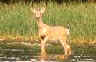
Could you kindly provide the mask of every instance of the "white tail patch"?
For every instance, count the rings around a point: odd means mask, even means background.
[[[68,36],[70,34],[70,30],[68,29],[66,29],[67,33]]]

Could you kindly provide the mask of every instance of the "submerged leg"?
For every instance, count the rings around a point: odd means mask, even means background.
[[[62,40],[60,40],[60,42],[64,48],[65,54],[63,57],[64,59],[69,58],[67,57],[71,55],[71,47],[68,45],[66,41]]]
[[[41,40],[41,58],[44,59],[47,57],[46,51],[45,50],[45,46],[47,39],[47,37],[45,37],[45,38]]]

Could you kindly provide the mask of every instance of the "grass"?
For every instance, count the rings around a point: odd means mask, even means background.
[[[76,4],[71,4],[67,5],[65,4],[59,5],[54,3],[53,5],[53,3],[49,3],[47,7],[46,6],[46,11],[43,17],[43,22],[50,25],[58,25],[62,26],[67,27],[68,23],[70,26],[70,30],[71,34],[70,39],[72,42],[76,42],[76,43],[80,42],[81,43],[86,42],[84,43],[89,42],[87,43],[94,42],[92,43],[96,42],[96,14],[95,15],[96,11],[96,4],[92,3]],[[17,4],[12,4],[8,5],[4,4],[0,4],[0,36],[3,37],[20,37],[20,36],[25,38],[26,36],[27,38],[32,37],[38,39],[35,37],[39,37],[37,35],[38,28],[32,13],[30,9],[31,5],[27,5],[19,3]],[[35,7],[40,6],[34,4],[33,7]],[[39,5],[42,7],[42,4]]]

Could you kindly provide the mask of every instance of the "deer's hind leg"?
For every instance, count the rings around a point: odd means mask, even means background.
[[[71,48],[69,44],[67,44],[66,40],[62,40],[61,38],[60,42],[64,49],[65,54],[61,57],[64,59],[69,58],[67,57],[71,55]]]

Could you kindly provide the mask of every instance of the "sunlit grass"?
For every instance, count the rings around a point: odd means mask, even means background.
[[[79,4],[72,4],[68,5],[64,4],[60,5],[54,3],[53,5],[53,3],[49,3],[47,7],[46,6],[46,11],[43,17],[44,24],[45,23],[50,25],[54,25],[54,26],[58,25],[62,26],[67,27],[68,23],[70,26],[70,33],[71,31],[70,40],[73,40],[71,41],[76,42],[80,41],[80,42],[84,41],[88,41],[88,42],[96,40],[96,26],[95,28],[96,24],[96,4],[91,3]],[[6,36],[4,37],[10,36],[17,37],[15,36],[19,37],[17,36],[31,37],[31,36],[35,38],[36,37],[38,37],[37,32],[38,30],[37,25],[34,18],[32,13],[30,9],[31,5],[20,4],[19,2],[19,4],[5,5],[0,5],[0,36]],[[33,5],[33,7],[38,7],[35,5]],[[42,5],[41,6],[42,8]]]

